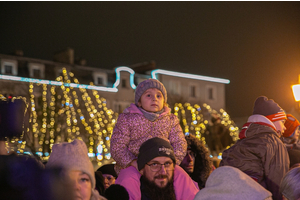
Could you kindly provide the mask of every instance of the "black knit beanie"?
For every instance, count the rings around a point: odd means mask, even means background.
[[[118,177],[114,169],[115,164],[107,164],[102,166],[96,171],[99,171],[103,174],[107,174],[111,175],[116,178]]]
[[[146,163],[157,157],[164,157],[162,156],[168,157],[172,159],[175,164],[176,162],[176,161],[173,148],[169,142],[161,138],[155,137],[144,142],[141,146],[139,150],[139,154],[137,160],[138,168],[139,170],[143,169]]]

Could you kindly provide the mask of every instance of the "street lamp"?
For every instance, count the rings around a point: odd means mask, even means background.
[[[299,84],[292,85],[292,89],[294,97],[296,102],[300,101],[300,76],[299,74],[298,79]]]
[[[292,85],[293,94],[296,102],[300,101],[300,84],[295,84],[297,85]]]

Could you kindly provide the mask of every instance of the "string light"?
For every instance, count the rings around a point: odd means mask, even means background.
[[[204,118],[204,114],[210,116],[216,114],[220,115],[221,121],[222,124],[228,128],[230,132],[230,135],[235,143],[238,139],[239,128],[235,126],[234,122],[230,119],[230,117],[225,110],[221,109],[219,113],[215,110],[211,108],[212,107],[205,103],[203,105],[203,109],[197,104],[193,105],[193,106],[189,103],[185,103],[183,106],[182,103],[175,103],[174,108],[173,106],[174,113],[179,119],[182,122],[183,128],[185,135],[193,134],[206,145],[205,138],[203,135],[205,133],[207,124],[208,124],[208,120]]]
[[[51,152],[54,143],[65,141],[71,141],[76,138],[85,141],[87,145],[90,158],[97,162],[98,166],[111,159],[110,150],[110,140],[115,124],[117,120],[118,114],[107,108],[106,99],[99,95],[99,91],[92,83],[87,87],[80,87],[81,85],[72,72],[68,72],[64,67],[62,70],[62,76],[57,77],[53,84],[48,84],[48,82],[29,82],[30,113],[29,122],[30,126],[27,130],[27,134],[32,135],[33,140],[32,145],[39,156],[47,160]],[[179,119],[183,126],[183,130],[185,134],[194,134],[197,138],[205,143],[204,135],[208,121],[204,116],[205,111],[210,114],[217,113],[221,116],[221,123],[228,127],[231,135],[235,142],[238,138],[238,129],[227,113],[222,109],[218,112],[212,109],[209,105],[205,104],[201,107],[197,104],[193,105],[189,103],[176,103],[174,107],[174,113]],[[23,151],[25,147],[26,141],[18,140],[14,140],[13,143],[20,144],[19,152]],[[120,76],[120,71],[128,71],[133,78],[134,73],[127,68],[120,67],[115,70]],[[118,84],[119,77],[113,87],[116,88]],[[153,76],[159,73],[164,73],[161,71],[156,71]],[[43,94],[39,97],[34,94],[40,94],[40,90]],[[37,104],[41,97],[41,105]],[[131,88],[135,87],[132,81]],[[171,74],[175,76],[179,74]]]

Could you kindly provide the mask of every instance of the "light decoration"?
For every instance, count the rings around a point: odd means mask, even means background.
[[[80,88],[93,90],[102,91],[112,92],[116,92],[118,91],[117,88],[112,88],[100,86],[96,86],[80,84],[70,83],[65,83],[57,81],[45,80],[40,79],[28,78],[21,77],[8,75],[0,75],[0,79],[7,80],[18,81],[31,83],[42,84],[58,86],[64,85],[66,87]]]
[[[111,160],[110,149],[110,138],[119,113],[114,112],[106,107],[106,99],[100,96],[98,91],[117,92],[117,88],[120,83],[120,71],[126,71],[130,73],[130,85],[135,90],[134,79],[134,71],[127,67],[119,67],[115,69],[116,75],[116,81],[111,88],[95,86],[93,84],[87,85],[80,84],[72,72],[68,72],[64,67],[62,71],[62,76],[57,77],[55,81],[26,78],[4,75],[0,75],[0,79],[29,82],[30,115],[29,122],[30,126],[27,130],[27,134],[33,139],[31,144],[25,141],[18,140],[13,142],[22,145],[18,148],[18,152],[23,152],[26,144],[36,151],[37,156],[38,154],[42,159],[47,160],[52,150],[52,144],[65,141],[69,142],[76,138],[85,141],[88,147],[88,155],[101,166],[103,160]],[[183,104],[177,103],[174,107],[174,114],[180,119],[185,134],[195,134],[197,138],[205,142],[204,135],[208,121],[204,113],[207,112],[211,114],[216,111],[212,109],[209,105],[203,103],[203,108],[196,104],[192,106],[188,103]],[[228,84],[229,80],[175,72],[160,69],[151,71],[151,76],[156,79],[158,74],[162,74],[186,78],[209,81]],[[221,123],[228,127],[231,135],[235,142],[238,138],[238,129],[225,111],[221,108],[220,113],[222,121]],[[42,101],[41,105],[36,103]]]
[[[55,81],[38,79],[31,78],[27,78],[15,76],[7,75],[0,75],[0,79],[24,82],[40,84],[43,84],[57,86],[62,86],[67,87],[84,89],[111,92],[117,92],[118,90],[117,88],[120,83],[120,72],[122,71],[126,71],[130,73],[130,85],[134,90],[136,87],[134,83],[134,76],[135,72],[131,68],[124,66],[120,66],[115,69],[116,75],[116,80],[112,88],[108,87],[81,84],[77,83],[66,82],[62,82],[58,80]]]
[[[73,72],[69,72],[63,67],[62,75],[56,78],[56,85],[52,85],[29,82],[30,110],[28,136],[34,139],[30,142],[27,141],[27,145],[30,149],[34,149],[35,153],[44,160],[48,159],[51,152],[53,144],[66,141],[70,142],[76,138],[86,142],[88,149],[88,154],[91,160],[97,162],[99,167],[105,159],[108,163],[111,158],[110,153],[110,139],[118,114],[114,112],[106,107],[106,99],[100,96],[97,90],[89,90],[84,87],[71,87],[80,85],[78,80],[74,76]],[[100,151],[99,144],[103,150]]]
[[[136,89],[136,87],[134,83],[134,74],[135,74],[134,70],[133,70],[130,68],[123,66],[119,67],[118,66],[115,70],[116,74],[116,81],[113,86],[113,88],[117,88],[117,87],[120,83],[120,72],[122,71],[126,71],[130,73],[130,84],[133,89]]]
[[[151,76],[153,79],[157,79],[157,75],[160,74],[185,78],[200,80],[214,82],[226,84],[229,84],[230,82],[230,80],[226,79],[210,77],[206,76],[192,74],[176,72],[172,71],[164,70],[160,69],[156,69],[151,71]]]
[[[212,115],[216,114],[220,115],[221,121],[222,124],[228,128],[230,132],[230,136],[231,136],[234,142],[235,142],[239,139],[238,135],[239,133],[239,129],[230,118],[228,114],[224,109],[220,109],[220,111],[218,112],[210,107],[208,104],[204,103],[202,109],[198,104],[192,105],[189,103],[175,103],[173,108],[174,112],[174,114],[178,117],[180,122],[181,122],[182,128],[185,135],[193,134],[194,135],[205,144],[206,144],[205,138],[204,136],[206,129],[207,126]]]

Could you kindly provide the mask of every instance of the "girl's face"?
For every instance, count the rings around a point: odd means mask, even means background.
[[[74,187],[75,197],[76,200],[90,200],[92,192],[92,186],[90,178],[87,174],[81,171],[74,170],[70,170],[68,174]]]
[[[138,106],[142,107],[145,110],[149,112],[157,112],[162,110],[164,105],[164,99],[163,95],[161,91],[155,88],[149,88],[149,89],[145,91],[141,97],[139,103],[138,101]]]

